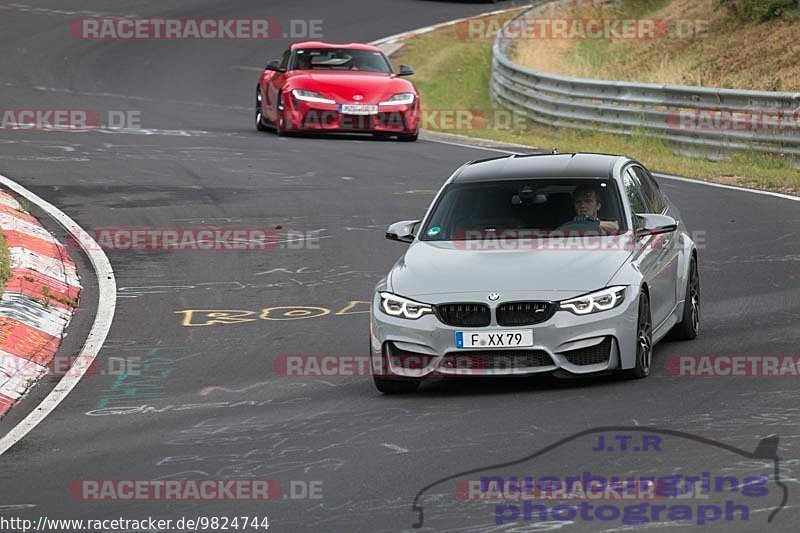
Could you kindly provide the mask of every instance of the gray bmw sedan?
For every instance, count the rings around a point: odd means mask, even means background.
[[[646,167],[626,157],[596,154],[561,154],[501,157],[466,163],[445,182],[422,220],[401,221],[387,228],[386,238],[410,244],[408,249],[376,287],[372,303],[370,340],[373,376],[378,390],[385,393],[414,392],[424,378],[475,375],[499,376],[544,373],[582,375],[616,370],[636,379],[650,375],[654,344],[670,333],[674,338],[693,339],[697,334],[700,316],[699,281],[696,247],[677,211]]]

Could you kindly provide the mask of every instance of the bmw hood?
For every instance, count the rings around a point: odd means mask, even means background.
[[[424,301],[431,303],[439,303],[456,294],[498,292],[506,296],[536,293],[540,296],[560,292],[562,297],[569,297],[605,287],[631,254],[630,250],[599,249],[511,250],[466,250],[456,242],[415,241],[393,268],[388,277],[389,291],[411,298],[431,297]]]

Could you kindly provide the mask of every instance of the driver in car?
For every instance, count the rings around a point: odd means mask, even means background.
[[[312,70],[312,57],[307,54],[299,54],[297,57],[297,63],[296,70]]]
[[[574,230],[584,232],[596,232],[599,234],[611,234],[616,233],[619,229],[619,225],[616,221],[610,220],[600,220],[599,215],[599,211],[602,207],[599,191],[592,187],[584,186],[582,187],[577,187],[573,193],[573,206],[575,211],[575,215],[573,219],[557,228],[560,230]]]
[[[375,55],[361,55],[353,57],[352,62],[351,70],[355,70],[376,72],[380,72],[384,65],[382,59]]]

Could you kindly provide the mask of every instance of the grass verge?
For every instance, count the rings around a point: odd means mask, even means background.
[[[663,23],[663,32],[652,38],[575,38],[525,39],[520,41],[515,54],[515,61],[534,69],[576,77],[727,88],[775,91],[800,91],[800,10],[794,9],[768,21],[741,20],[719,5],[720,0],[626,0],[618,7],[594,8],[588,3],[582,7],[554,5],[547,15],[556,20],[595,19],[633,21],[642,20]]]
[[[403,47],[391,57],[394,64],[409,64],[415,68],[416,74],[412,79],[421,93],[424,114],[423,125],[426,129],[550,149],[556,147],[562,152],[593,152],[623,154],[635,158],[654,170],[722,183],[800,194],[800,173],[791,160],[780,156],[755,153],[739,153],[717,161],[678,154],[662,142],[643,133],[636,133],[629,137],[599,132],[544,128],[529,123],[515,125],[499,119],[489,99],[489,82],[491,73],[492,41],[488,39],[467,39],[454,27],[446,27],[435,31],[408,39]],[[454,118],[460,111],[482,119],[459,124]]]
[[[2,230],[0,230],[0,297],[3,293],[6,285],[11,276],[10,259],[10,253],[4,236]]]

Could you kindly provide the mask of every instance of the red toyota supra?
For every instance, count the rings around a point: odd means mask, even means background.
[[[418,136],[420,107],[418,92],[412,83],[402,77],[415,73],[410,67],[401,64],[397,73],[379,47],[361,44],[338,45],[319,42],[294,43],[283,55],[282,59],[269,62],[260,76],[256,90],[255,115],[256,128],[260,131],[274,129],[278,135],[302,132],[368,133],[383,137],[395,136],[402,141],[416,141]]]

